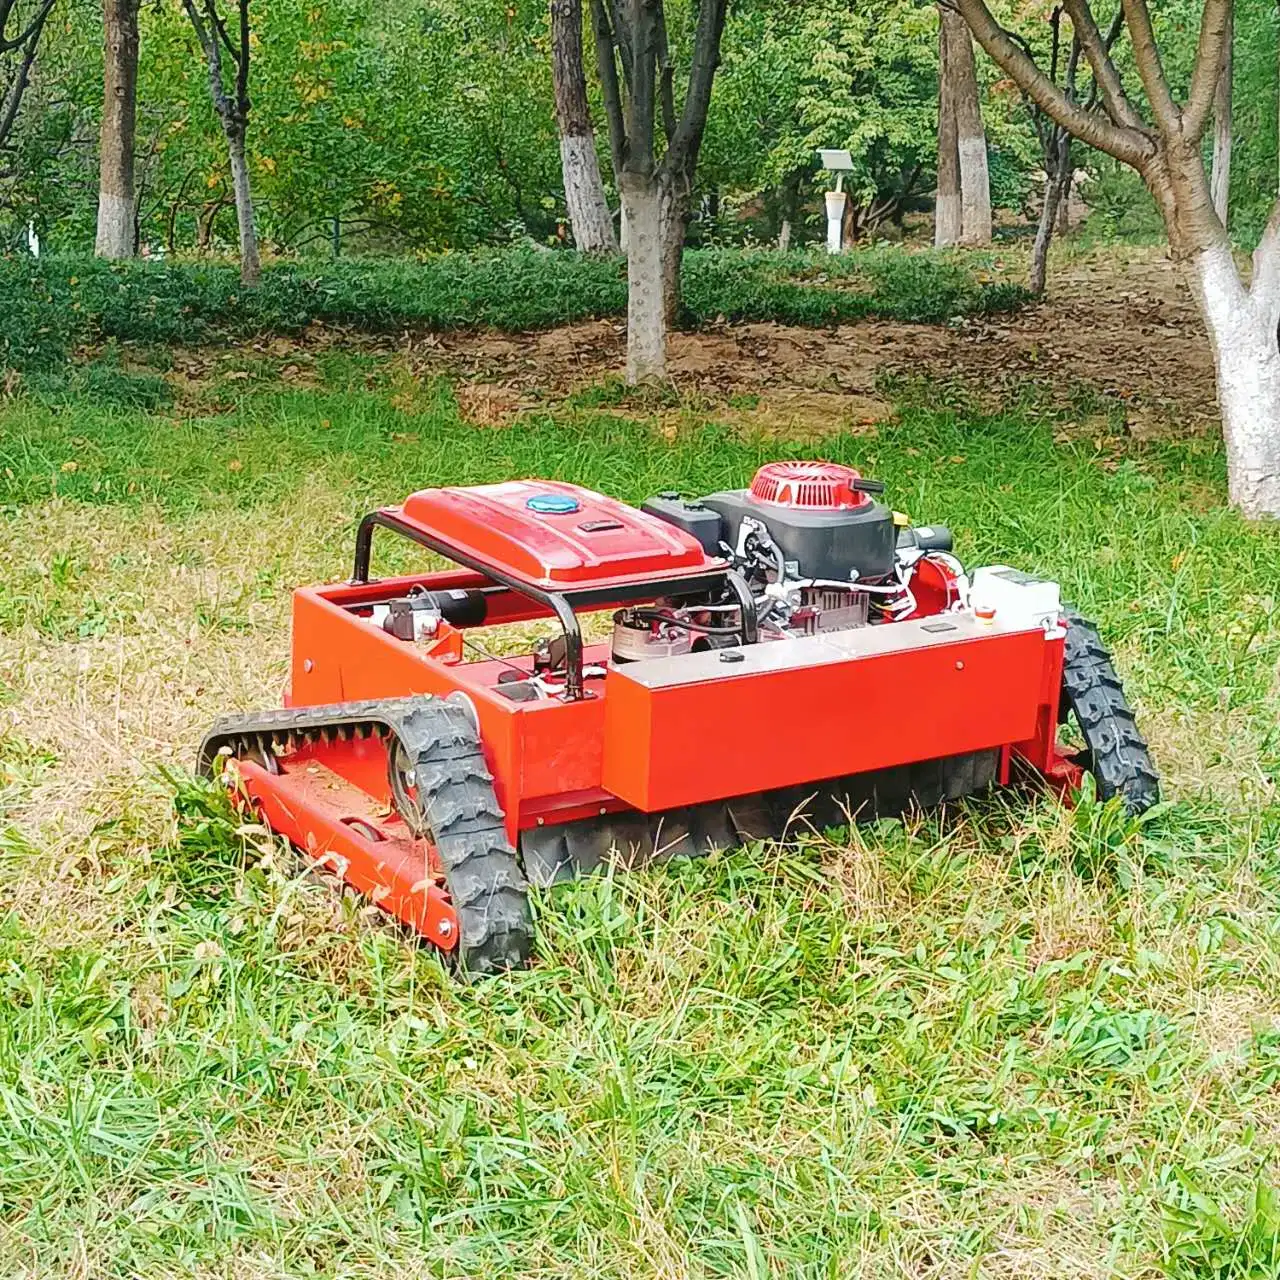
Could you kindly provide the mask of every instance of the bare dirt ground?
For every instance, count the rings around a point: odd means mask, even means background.
[[[1057,263],[1046,300],[1011,315],[969,318],[946,327],[874,319],[826,330],[764,324],[720,325],[673,336],[670,369],[681,394],[742,406],[737,415],[764,429],[788,430],[825,421],[843,429],[890,415],[882,389],[886,375],[965,384],[989,407],[1028,394],[1064,405],[1083,389],[1124,405],[1127,426],[1134,436],[1197,433],[1215,424],[1212,358],[1190,295],[1176,268],[1159,249],[1129,249]],[[464,412],[479,423],[504,421],[532,405],[617,374],[624,361],[625,326],[605,319],[532,334],[433,334],[410,339],[405,353],[415,373],[447,372],[466,380],[458,395]],[[1024,254],[1012,253],[1000,262],[1003,277],[1018,279],[1025,274]]]

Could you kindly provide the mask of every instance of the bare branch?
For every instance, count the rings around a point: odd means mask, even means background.
[[[1137,68],[1159,129],[1167,136],[1179,134],[1182,127],[1181,113],[1172,96],[1155,39],[1149,10],[1145,0],[1122,0],[1124,14],[1129,30]]]
[[[1186,106],[1183,116],[1183,132],[1190,142],[1199,142],[1205,131],[1218,83],[1224,68],[1224,53],[1231,33],[1233,0],[1205,0],[1195,62]]]
[[[15,123],[20,105],[29,81],[30,70],[34,62],[39,41],[33,38],[25,49],[20,63],[0,110],[0,145],[7,141]]]
[[[632,8],[631,56],[632,60],[630,90],[624,109],[630,146],[627,167],[629,171],[651,173],[653,168],[657,45],[657,30],[656,21],[658,0],[630,0]]]
[[[611,0],[611,11],[609,15],[619,60],[621,64],[624,83],[629,87],[632,83],[634,72],[634,51],[631,39],[630,23],[625,8],[626,0]]]
[[[37,41],[56,0],[46,0],[25,30],[15,37],[6,38],[3,33],[9,18],[14,0],[0,0],[0,53],[10,52],[24,47],[29,39]]]
[[[1119,73],[1109,51],[1119,31],[1124,9],[1118,10],[1109,39],[1104,40],[1098,28],[1087,0],[1064,0],[1064,6],[1090,65],[1108,114],[1117,125],[1142,130],[1146,125],[1125,94]]]
[[[673,174],[683,171],[699,150],[706,123],[715,71],[719,61],[719,49],[726,16],[727,0],[700,0],[692,60],[682,116],[667,153],[667,167]]]
[[[223,46],[233,59],[238,62],[239,58],[239,52],[236,46],[231,40],[225,24],[217,9],[216,0],[204,0],[206,13],[210,26],[221,42]]]
[[[1115,124],[1071,102],[1060,88],[1052,83],[1039,67],[994,19],[984,0],[957,0],[956,6],[987,53],[1048,115],[1073,135],[1139,170],[1155,155],[1155,146],[1151,138],[1142,130]]]
[[[604,0],[591,0],[592,27],[597,56],[597,62],[611,146],[611,154],[616,177],[622,172],[626,164],[629,148],[621,99],[614,35]]]
[[[224,133],[235,126],[235,111],[227,95],[223,82],[220,44],[217,35],[207,26],[193,0],[182,0],[183,6],[193,27],[198,41],[205,55],[210,92],[214,107],[223,125]],[[213,0],[205,0],[210,5]]]
[[[250,64],[251,36],[249,12],[249,0],[239,0],[240,53],[237,59],[236,94],[236,104],[241,124],[246,124],[250,106],[248,89]]]
[[[182,0],[183,7],[192,25],[201,49],[208,59],[211,45],[210,36],[199,12],[191,0]]]
[[[54,0],[46,0],[36,18],[17,41],[9,43],[7,49],[0,41],[0,51],[9,51],[23,47],[23,53],[13,77],[0,102],[0,146],[5,146],[15,125],[20,106],[28,86],[31,69],[35,61],[44,25],[53,7]],[[0,32],[9,13],[6,9],[0,19]]]
[[[674,135],[677,125],[674,103],[674,66],[670,54],[664,7],[659,0],[657,19],[659,88],[662,124],[665,137],[669,146]]]

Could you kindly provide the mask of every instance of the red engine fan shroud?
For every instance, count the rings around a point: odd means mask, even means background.
[[[764,465],[755,473],[750,490],[751,497],[758,502],[787,507],[826,511],[849,510],[867,505],[872,500],[854,485],[862,478],[860,472],[844,465],[817,461],[781,461]]]

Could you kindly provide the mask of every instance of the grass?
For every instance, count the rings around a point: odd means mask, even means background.
[[[446,254],[422,261],[371,260],[305,265],[282,263],[269,266],[258,289],[244,290],[234,267],[224,263],[106,263],[95,259],[0,257],[0,368],[58,372],[76,343],[115,340],[155,344],[239,341],[264,334],[297,334],[316,323],[372,333],[395,333],[408,328],[450,329],[484,327],[518,331],[625,313],[625,265],[619,260],[518,249],[472,255]],[[871,315],[937,324],[962,315],[1014,309],[1028,297],[1020,286],[996,278],[996,267],[944,254],[873,250],[849,256],[837,265],[814,254],[706,250],[688,252],[684,272],[684,321],[693,325],[723,320],[756,320],[822,327]]]
[[[1046,797],[997,797],[926,817],[578,884],[538,898],[538,968],[467,988],[373,913],[320,882],[181,771],[214,714],[276,701],[287,654],[287,589],[345,572],[356,515],[415,486],[539,473],[588,482],[632,500],[672,485],[693,492],[744,481],[758,462],[802,447],[741,435],[706,405],[617,408],[607,386],[540,409],[499,430],[463,423],[448,383],[427,384],[408,409],[372,357],[333,357],[315,385],[297,388],[264,374],[218,387],[200,412],[110,394],[108,373],[58,395],[18,394],[0,410],[0,1045],[0,1276],[438,1276],[1175,1276],[1185,1280],[1276,1276],[1280,1254],[1274,1151],[1280,1132],[1280,731],[1279,530],[1246,526],[1223,507],[1222,457],[1210,442],[1132,446],[1117,433],[1055,445],[1055,420],[1022,407],[982,417],[954,397],[900,388],[897,416],[870,434],[830,436],[825,452],[887,480],[896,506],[954,525],[963,556],[1052,572],[1110,638],[1165,773],[1170,805],[1139,828],[1091,802],[1068,812]]]

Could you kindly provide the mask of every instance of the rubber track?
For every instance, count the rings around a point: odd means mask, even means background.
[[[1076,613],[1068,612],[1063,675],[1064,702],[1075,716],[1087,748],[1082,764],[1095,778],[1099,797],[1105,800],[1119,795],[1128,813],[1137,816],[1159,801],[1159,780],[1150,752],[1124,695],[1122,683],[1094,625]]]
[[[221,718],[210,728],[199,751],[198,771],[211,774],[219,753],[268,755],[288,752],[307,742],[396,737],[412,763],[415,784],[427,828],[441,862],[459,926],[458,960],[463,970],[477,976],[526,966],[532,950],[532,931],[525,878],[505,833],[504,814],[498,804],[470,712],[464,705],[426,696],[277,710]]]

